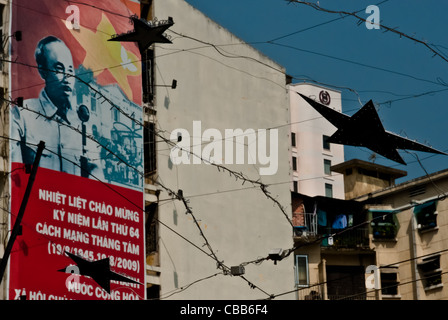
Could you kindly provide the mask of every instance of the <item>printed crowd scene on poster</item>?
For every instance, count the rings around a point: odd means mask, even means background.
[[[13,0],[11,6],[12,32],[21,31],[23,41],[13,41],[11,47],[11,100],[24,102],[11,107],[10,115],[11,209],[11,227],[15,222],[27,185],[39,142],[45,143],[36,177],[22,221],[22,232],[16,239],[9,263],[9,299],[145,299],[145,263],[143,179],[143,125],[141,70],[141,58],[138,45],[131,42],[107,41],[117,34],[125,33],[133,28],[129,17],[139,15],[139,0],[86,0],[81,3],[72,4],[66,1],[42,0]],[[111,280],[109,293],[91,277],[63,271],[76,264],[66,251],[91,262],[108,259],[111,271],[136,281],[132,283]]]

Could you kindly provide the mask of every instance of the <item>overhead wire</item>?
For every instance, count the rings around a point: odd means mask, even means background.
[[[335,300],[344,300],[353,298],[357,297],[361,295],[366,295],[369,293],[374,293],[381,290],[395,288],[404,285],[415,283],[422,280],[426,280],[439,276],[439,275],[428,275],[428,276],[420,278],[421,279],[416,279],[405,282],[401,282],[395,285],[391,285],[383,287],[380,289],[373,289],[370,291],[366,291],[366,292],[349,295]],[[440,277],[441,276],[447,274],[448,274],[448,270],[440,273]]]
[[[207,44],[207,42],[201,41],[197,39],[195,39],[195,40],[199,41],[208,45],[212,45],[218,52],[222,54],[222,52],[218,50],[218,46],[216,45],[211,44]],[[358,95],[358,101],[361,103],[359,96],[356,91],[357,90],[354,90],[349,88],[347,89],[357,94]],[[438,84],[446,85],[447,84],[441,83],[439,80]],[[391,101],[387,101],[386,103],[391,103]],[[188,38],[193,39],[195,38],[190,37]],[[441,90],[439,91],[443,91],[445,90]],[[433,91],[436,92],[438,91]],[[423,93],[426,94],[428,93]],[[385,2],[384,0],[383,2]],[[235,57],[237,57],[236,55]],[[420,80],[422,80],[421,78]]]
[[[219,53],[224,56],[230,58],[247,58],[261,63],[263,63],[252,57],[243,56],[235,54],[231,54],[219,49],[226,44],[215,44],[205,41],[186,35],[181,34],[170,29],[168,31],[179,35],[179,37],[182,37],[197,41],[203,44],[207,47],[212,47]],[[415,79],[421,81],[447,86],[447,83],[435,82],[430,80],[417,78],[408,74],[403,73],[380,68],[359,63],[361,65],[365,66],[379,70],[395,73],[395,74],[410,77]],[[100,7],[88,4],[78,1],[74,1],[64,0],[64,1],[87,5],[91,6],[99,10],[105,11],[111,14],[114,14],[126,18],[130,18],[112,11]],[[256,42],[246,42],[231,44],[230,45],[246,44],[267,43],[273,43],[276,39],[271,40]],[[199,48],[193,48],[189,49],[183,49],[177,51],[182,52],[197,49]],[[377,4],[378,5],[390,1],[388,0],[384,0]],[[345,16],[352,14],[348,12],[342,12]],[[274,68],[277,71],[285,73],[281,70]],[[301,1],[289,1],[292,2],[297,2],[306,3]],[[363,10],[358,10],[353,13],[357,13]],[[307,30],[300,30],[296,32],[302,32]],[[282,38],[290,35],[290,34],[282,36]],[[140,60],[132,61],[133,62],[138,62],[142,60]],[[350,60],[344,60],[342,61],[350,62]],[[267,67],[272,67],[264,63]],[[118,65],[114,67],[121,67],[121,65]],[[282,44],[275,43],[277,46]],[[331,58],[341,59],[336,57]],[[300,49],[295,47],[294,47],[294,49]],[[111,66],[107,68],[114,68]],[[309,53],[315,53],[314,51]]]
[[[217,50],[218,52],[220,51],[218,50]],[[216,47],[215,48],[216,50]]]
[[[191,210],[189,209],[188,209],[188,205],[186,204],[185,199],[182,199],[184,202],[188,210]],[[259,261],[260,260],[257,260],[257,264]],[[196,223],[197,225],[197,220]]]
[[[308,290],[312,288],[330,284],[331,283],[337,281],[346,280],[344,279],[352,278],[352,274],[347,276],[344,276],[333,279],[312,284],[306,287],[300,287],[293,290],[288,291],[281,293],[273,295],[273,298],[279,297],[284,295]],[[424,280],[424,278],[420,278],[404,283],[399,283],[395,285],[387,286],[383,286],[379,289],[377,289],[370,291],[366,291],[358,293],[352,295],[348,295],[334,300],[343,300],[359,296],[364,296],[370,293],[385,289],[393,288],[398,286],[407,284],[419,281]],[[391,267],[395,267],[400,264],[411,261],[434,255],[445,253],[448,251],[448,249],[443,249],[445,250],[440,250],[432,253],[410,258],[405,260],[400,261],[381,266],[382,265],[378,266],[378,269],[386,269]]]
[[[307,246],[314,244],[319,243],[323,240],[331,238],[336,238],[346,233],[351,231],[362,227],[368,225],[377,220],[384,219],[390,215],[398,214],[404,210],[400,209],[395,209],[393,210],[389,210],[382,215],[378,215],[377,217],[370,219],[352,226],[347,227],[338,231],[334,231],[328,234],[320,235],[313,240],[298,244],[291,248],[286,250],[283,256],[283,259],[287,257],[298,249],[302,247]],[[270,260],[270,256],[262,258],[258,258],[254,260],[240,263],[242,266],[253,263],[258,264],[266,260]],[[444,192],[438,195],[437,199],[442,200],[446,198],[446,193]],[[411,205],[410,204],[409,208],[417,206],[420,203],[415,203]]]
[[[217,268],[222,270],[224,274],[230,274],[230,268],[226,266],[223,262],[219,260],[211,246],[200,225],[191,208],[188,204],[188,200],[184,198],[181,192],[175,192],[157,181],[157,185],[161,186],[164,189],[171,194],[175,195],[175,199],[176,198],[184,203],[187,213],[191,215],[193,219],[195,224],[199,230],[201,236],[204,240],[206,245],[210,251],[210,253],[208,253],[198,246],[159,220],[158,221],[160,224],[166,227],[171,231],[175,233],[183,239],[213,259],[217,263]],[[99,181],[100,181],[107,187],[134,205],[139,209],[144,211],[144,209],[127,198],[118,191],[113,188],[107,184],[103,182],[98,178],[91,174],[90,175]],[[266,292],[259,287],[254,285],[249,281],[243,277],[241,278],[250,284],[250,286],[259,290],[265,293]],[[70,162],[78,166],[82,169],[80,165],[69,159],[62,157],[65,160]],[[48,151],[57,155],[53,150],[46,148]],[[15,140],[9,137],[0,137],[2,138],[6,138],[10,140]]]
[[[215,49],[216,50],[221,54],[223,53],[219,51],[216,46],[213,45],[213,46]],[[443,90],[436,91],[439,92],[444,91],[448,89],[445,89]],[[426,93],[429,94],[434,92],[429,92],[431,93]],[[423,79],[419,79],[417,80],[421,80]]]
[[[272,42],[286,38],[303,32],[311,30],[315,28],[335,22],[343,19],[350,15],[347,14],[346,15],[342,15],[338,18],[333,19],[302,29],[274,38],[266,42]],[[385,3],[391,1],[389,0],[384,0],[380,2],[375,5],[378,6]],[[365,7],[356,11],[353,13],[357,13],[365,11]]]
[[[224,273],[221,272],[219,273],[215,273],[209,276],[204,277],[200,279],[194,281],[188,284],[174,290],[166,292],[164,295],[159,298],[148,299],[151,300],[161,300],[166,299],[172,296],[180,293],[186,290],[195,284],[201,282],[205,280],[208,280],[217,276]]]
[[[217,263],[217,267],[222,270],[223,274],[230,275],[230,268],[226,266],[223,262],[219,260],[214,252],[211,248],[210,244],[205,236],[202,231],[200,232],[202,237],[205,239],[207,245],[211,252],[210,254],[191,241],[187,238],[183,236],[173,229],[161,221],[157,219],[158,222],[169,230],[173,232],[187,242],[211,258]],[[120,192],[94,175],[90,174],[93,178],[100,182],[106,187],[124,199],[131,204],[132,204],[138,209],[144,212],[146,210],[139,205],[135,203]],[[194,217],[195,224],[201,229],[197,221],[188,205],[186,201],[181,195],[177,195],[178,198],[183,201],[188,209],[190,214]],[[252,287],[261,291],[265,293],[260,287],[256,286],[245,278],[241,277],[244,280]],[[65,161],[70,162],[79,167],[83,170],[79,164],[67,158],[63,157]],[[16,141],[18,140],[8,137],[0,136],[2,138],[10,140]],[[53,153],[57,155],[53,150],[45,148],[48,152]],[[50,239],[49,240],[52,244],[56,242]],[[33,231],[37,232],[35,229],[30,227]],[[35,144],[29,143],[28,144],[36,146]],[[13,212],[8,211],[12,216]],[[40,234],[45,237],[49,238],[48,236]]]
[[[203,158],[202,155],[198,155],[191,151],[180,148],[181,151],[187,152],[191,155],[196,157],[209,164],[216,167],[219,171],[223,171],[236,178],[236,180],[241,180],[243,183],[248,182],[259,186],[260,190],[277,205],[290,224],[292,224],[285,209],[276,198],[275,199],[269,191],[267,185],[258,180],[251,179],[247,177],[241,172],[236,172],[221,164],[213,163],[215,162]],[[56,73],[75,78],[88,87],[99,96],[113,108],[135,123],[143,128],[146,125],[141,121],[123,111],[123,110],[107,97],[99,90],[95,88],[89,83],[77,75],[70,74],[56,70],[53,70],[36,66],[21,62],[4,59],[0,59],[2,61],[10,63],[14,63],[28,67],[45,69],[47,71]],[[178,145],[156,132],[153,132],[166,143],[174,147]],[[118,158],[124,163],[144,177],[144,174],[131,166],[123,159]],[[98,143],[101,147],[106,148],[106,147],[102,145],[91,136],[87,135],[88,138]],[[112,152],[111,150],[107,150],[108,152]]]
[[[430,275],[425,277],[421,277],[408,281],[404,282],[400,282],[396,284],[388,286],[382,286],[378,289],[376,288],[372,290],[354,294],[343,297],[335,300],[341,300],[350,299],[361,295],[365,295],[386,289],[396,288],[400,286],[415,283],[419,281],[426,280],[434,277],[441,276],[448,273],[448,271],[444,271],[434,275]],[[386,269],[391,267],[395,267],[400,264],[411,261],[419,259],[423,259],[427,257],[439,255],[446,253],[448,249],[445,249],[411,258],[386,265],[377,267],[380,269]]]
[[[260,188],[266,196],[276,203],[290,223],[291,223],[284,208],[278,201],[278,200],[272,197],[266,186],[258,181],[248,179],[241,173],[235,172],[221,165],[217,165],[213,163],[209,163],[218,167],[218,171],[223,170],[234,176],[238,179],[242,179],[244,185],[244,182],[249,181],[253,183],[259,183]],[[195,223],[211,252],[211,254],[215,259],[219,268],[222,268],[223,272],[229,273],[230,268],[226,267],[216,256],[209,243],[196,219],[192,213],[191,208],[188,207],[186,199],[182,196],[177,195],[179,200],[183,201],[188,213],[192,215]],[[78,76],[64,73],[67,76],[71,76],[77,79],[86,85],[99,95],[113,107],[130,119],[143,127],[145,125],[131,117],[98,90],[94,88],[88,83]],[[176,194],[176,193],[162,184],[158,181],[154,182],[172,194]],[[27,64],[5,60],[8,62],[13,63],[18,63],[29,67],[36,68],[38,67]],[[122,162],[138,172],[137,169],[129,165],[126,161],[122,160]],[[160,135],[158,136],[161,137],[167,142],[171,143],[172,142]],[[90,139],[98,143],[92,136],[86,136]],[[63,73],[63,72],[52,70],[47,70],[52,72]],[[33,112],[35,111],[22,106],[21,107]],[[79,129],[68,126],[79,132]],[[14,101],[9,101],[5,99],[8,102],[14,104]],[[106,147],[100,144],[101,147],[106,148]],[[107,149],[107,150],[113,154],[112,151]],[[39,114],[40,117],[45,115]]]
[[[442,90],[440,91],[446,91],[444,90],[446,89]],[[433,92],[428,92],[431,93]],[[301,120],[300,122],[302,122]],[[288,123],[287,125],[289,125]],[[426,94],[426,93],[425,92],[425,94]],[[420,96],[420,95],[419,94],[419,96]],[[165,139],[165,141],[166,141],[166,140]],[[103,147],[104,147],[104,146],[103,145]],[[109,149],[109,151],[110,151],[110,150]]]
[[[425,41],[418,39],[403,32],[396,30],[399,28],[395,27],[393,28],[385,25],[379,22],[374,24],[379,27],[385,29],[385,32],[389,32],[394,33],[400,36],[400,38],[405,38],[421,45],[427,48],[434,56],[438,56],[446,62],[448,62],[448,58],[433,48]],[[324,8],[321,6],[311,2],[295,0],[284,0],[290,3],[295,3],[299,4],[306,5],[316,10],[334,14],[341,14],[347,16],[352,16],[360,22],[364,22],[373,24],[374,23],[360,16],[355,12],[350,12],[339,10],[332,10]]]
[[[253,261],[244,262],[244,263],[239,264],[245,266],[249,264],[259,264],[264,261],[270,259],[267,257],[265,258],[259,258]],[[273,295],[261,290],[262,291],[269,296],[269,299],[273,299],[282,295],[298,291],[299,290],[304,290],[303,289],[298,289],[290,291],[280,294]],[[424,255],[419,257],[406,260],[390,264],[393,265],[405,262],[414,259],[420,258],[426,256],[432,255],[437,253],[442,252],[448,251],[447,249],[433,253]],[[316,239],[316,242],[320,241],[325,238],[330,236],[335,237],[340,235],[345,232],[349,231],[349,229],[327,236]],[[384,219],[384,216],[380,216],[376,218],[362,223],[356,226],[353,226],[350,230],[361,226],[367,223],[369,223],[376,219]],[[187,286],[182,287],[180,291],[172,294],[175,294],[186,289],[195,283],[212,277],[215,275],[196,281],[191,284]],[[248,282],[251,287],[254,285],[251,282],[243,277],[242,278]],[[202,251],[206,254],[210,256],[210,255],[197,246],[190,242],[192,244]],[[309,287],[312,287],[324,284],[325,283],[317,283],[319,284],[314,284]],[[304,245],[301,245],[293,249],[295,250]],[[217,273],[214,275],[222,274],[226,274],[224,273]],[[387,214],[397,213],[395,212],[391,212]],[[183,237],[182,238],[187,241],[189,240]],[[53,243],[55,241],[49,240]],[[310,242],[305,245],[311,244]],[[170,228],[171,231],[175,231]],[[383,268],[388,266],[382,266]],[[167,298],[166,296],[162,298]],[[51,150],[48,151],[52,152]]]

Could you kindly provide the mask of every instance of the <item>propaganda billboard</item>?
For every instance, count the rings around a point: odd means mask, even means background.
[[[143,171],[143,114],[142,109],[141,58],[138,46],[131,42],[107,41],[117,34],[125,33],[133,28],[129,17],[139,15],[139,0],[84,0],[80,2],[45,0],[13,0],[11,4],[11,33],[20,32],[23,37],[11,39],[10,95],[15,104],[11,106],[10,117],[10,185],[11,191],[10,222],[13,226],[23,199],[39,142],[43,141],[45,146],[23,218],[21,232],[15,241],[9,261],[9,299],[74,299],[78,300],[145,299],[145,267]],[[96,278],[79,271],[79,260],[72,257],[80,258],[97,273]],[[109,282],[110,289],[100,284],[99,277]],[[132,282],[117,280],[111,274],[120,275]]]

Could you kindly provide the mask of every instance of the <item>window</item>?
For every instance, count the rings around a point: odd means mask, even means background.
[[[4,4],[0,4],[0,35],[2,40],[2,44],[1,53],[5,52],[4,51],[4,38],[5,38],[3,26],[4,21],[3,16],[5,6]]]
[[[399,223],[395,212],[391,211],[372,211],[372,218],[371,222],[372,232],[374,239],[395,239],[399,228]]]
[[[143,103],[153,103],[154,97],[154,54],[153,50],[149,49],[142,53],[142,77],[143,99]]]
[[[327,175],[331,175],[331,160],[325,159],[324,160],[324,173]]]
[[[426,193],[426,186],[424,185],[422,186],[418,186],[413,188],[409,190],[409,197],[412,198],[422,194]]]
[[[365,273],[365,268],[362,266],[352,266],[348,265],[338,266],[326,265],[327,281],[327,294],[329,300],[340,300],[344,299],[357,300],[366,300]]]
[[[399,284],[398,275],[398,268],[390,267],[386,267],[388,268],[381,268],[381,277],[380,275],[381,281],[381,289],[382,295],[398,295],[398,288]]]
[[[6,44],[4,38],[5,38],[3,25],[4,21],[3,16],[5,6],[4,4],[0,4],[0,38],[2,41],[0,52],[1,57],[4,58],[3,55],[5,52],[5,48]],[[4,62],[2,60],[0,63],[0,70],[3,70],[4,66]]]
[[[326,182],[325,187],[325,196],[331,198],[333,197],[333,186],[331,184],[327,184]]]
[[[418,263],[418,267],[421,273],[421,277],[425,290],[429,290],[443,286],[442,281],[442,270],[440,267],[440,254],[428,257],[422,259],[422,262]]]
[[[292,159],[292,167],[293,171],[297,171],[297,158],[293,156]]]
[[[296,133],[292,132],[291,135],[291,145],[294,147],[296,147]]]
[[[91,110],[92,112],[96,112],[97,106],[97,100],[94,94],[92,94],[91,97]]]
[[[298,193],[298,181],[293,181],[293,191],[296,193]]]
[[[151,285],[146,288],[147,298],[148,300],[157,299],[157,301],[160,297],[160,285],[151,284]]]
[[[330,142],[328,142],[328,139],[331,137],[324,135],[323,136],[323,149],[328,150],[330,150]]]
[[[145,238],[146,253],[149,254],[158,251],[158,223],[157,225],[158,217],[158,207],[157,203],[152,203],[145,206],[145,215],[146,219],[145,228],[145,232],[146,240]]]
[[[421,231],[433,229],[437,227],[437,213],[436,209],[437,205],[437,201],[431,201],[415,206],[413,210],[417,224],[417,230]]]
[[[156,145],[155,124],[153,123],[145,123],[144,130],[144,153],[145,175],[154,172],[156,169]]]
[[[120,111],[115,107],[111,109],[112,114],[112,118],[114,122],[119,122],[120,120]]]
[[[147,0],[145,1],[140,1],[141,3],[141,17],[147,20],[148,21],[152,19],[153,4],[153,0]]]
[[[296,286],[299,287],[307,287],[309,284],[308,260],[308,255],[296,255],[295,263],[296,275],[295,273]]]

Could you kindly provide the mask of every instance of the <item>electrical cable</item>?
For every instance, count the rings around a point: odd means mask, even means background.
[[[366,291],[362,293],[359,293],[347,296],[342,298],[336,299],[334,300],[344,300],[357,297],[361,295],[366,295],[370,293],[374,293],[381,290],[395,288],[404,285],[415,283],[422,280],[428,280],[428,279],[443,275],[448,274],[448,270],[437,275],[432,275],[412,280],[405,282],[401,282],[397,284],[383,287],[380,289],[373,289],[370,291]]]
[[[345,18],[350,15],[343,15],[343,16],[324,22],[318,24],[313,26],[290,33],[287,34],[282,36],[277,37],[266,42],[272,42],[286,38],[296,34],[311,30],[312,29],[325,25],[341,20]],[[376,4],[376,6],[378,6],[385,3],[391,1],[389,0],[385,0]],[[359,13],[365,11],[365,7],[361,9],[353,12],[356,13],[354,14]]]
[[[183,286],[170,292],[167,292],[165,296],[155,299],[148,299],[151,300],[161,300],[166,299],[176,294],[178,294],[186,290],[195,284],[215,277],[224,273],[215,273],[215,274],[193,281],[193,282]]]
[[[224,54],[219,48],[219,47],[224,45],[216,45],[190,36],[180,35],[179,36],[188,38],[199,42],[211,47],[215,48],[216,51],[222,55],[231,58],[249,58],[255,60],[255,58],[236,55],[232,55],[228,53]],[[424,81],[429,82],[435,84],[441,84],[440,82],[434,82],[430,80],[422,79],[399,72],[392,71],[392,73],[413,78],[420,81]],[[388,71],[387,69],[379,68],[374,66],[370,66],[352,61],[353,63],[384,71]],[[103,10],[112,14],[116,14],[120,16],[125,17],[125,16],[112,12],[96,6],[92,6],[100,10]],[[262,42],[253,42],[256,43],[266,43],[280,45],[282,44],[274,43],[275,39],[271,40]],[[349,62],[351,61],[335,57],[331,57],[340,60],[342,61]],[[89,5],[84,3],[74,1],[80,4]],[[386,0],[379,3],[380,4],[390,0]],[[310,53],[319,54],[314,52],[308,51]],[[177,33],[170,29],[170,32]],[[276,69],[277,71],[285,73],[280,70]],[[346,15],[350,15],[352,13],[346,13]],[[180,52],[186,51],[188,50],[180,50]],[[240,43],[243,44],[252,44],[250,43]],[[115,67],[119,67],[122,65],[118,65]],[[262,63],[261,60],[257,62]],[[360,12],[359,10],[354,12]],[[293,48],[298,50],[299,48]],[[328,57],[332,56],[324,55]],[[303,3],[303,1],[299,1]],[[70,1],[66,0],[64,1]],[[114,67],[109,67],[112,68]]]
[[[253,183],[258,183],[258,181],[251,180],[243,177],[242,175],[232,171],[221,165],[213,164],[217,166],[218,166],[218,170],[222,169],[229,172],[238,178],[243,179],[243,185],[245,181],[249,181]],[[290,221],[287,216],[287,215],[284,209],[269,193],[266,189],[266,185],[260,183],[260,187],[263,192],[267,195],[267,197],[274,201],[279,207],[287,218],[289,222]],[[100,92],[99,91],[95,89],[95,91],[99,94],[107,101],[113,106],[119,109],[120,112],[124,114],[133,121],[143,126],[144,124],[141,123],[133,118],[130,117],[119,108],[116,106]],[[92,89],[91,85],[87,83],[81,79],[80,80],[78,76],[73,76],[78,79],[87,85]],[[173,146],[173,142],[162,137],[165,142],[169,142]],[[37,68],[38,67],[34,66],[24,64],[31,67]],[[206,161],[208,160],[202,158],[202,156],[201,155],[201,160]],[[48,70],[54,72],[58,72],[60,71]],[[7,61],[11,63],[13,62],[11,61]],[[107,151],[111,152],[110,150]],[[159,137],[161,137],[160,134]]]
[[[213,45],[216,49],[218,47],[214,45]],[[358,96],[358,101],[359,99],[359,94]],[[219,51],[218,51],[218,52],[222,53]],[[357,92],[355,91],[354,91],[355,93]],[[387,102],[390,103],[390,102],[391,101]],[[191,37],[190,36],[190,38],[191,38]],[[426,93],[425,92],[425,94],[426,94]]]
[[[217,51],[221,53],[218,49]],[[216,47],[215,48],[216,50]]]
[[[278,294],[274,295],[274,298],[284,295],[302,291],[315,287],[317,287],[328,284],[332,282],[352,278],[352,275],[349,275],[317,283],[304,287],[297,288],[293,290]],[[379,266],[378,269],[384,269],[392,267],[402,263],[411,261],[415,260],[429,256],[443,253],[447,253],[448,249],[444,249],[439,251],[408,259],[393,263],[383,266]],[[343,300],[352,297],[364,295],[368,293],[374,292],[377,290],[381,290],[383,289],[396,287],[400,285],[409,284],[408,282],[406,283],[400,283],[397,285],[387,287],[383,287],[380,289],[375,289],[375,291],[368,291],[344,297],[336,300]],[[423,279],[419,278],[411,281],[411,282],[415,282]]]
[[[187,209],[187,212],[191,214],[192,215],[195,222],[200,231],[201,235],[204,239],[211,252],[211,254],[217,263],[219,268],[223,268],[223,272],[229,272],[230,268],[226,267],[221,261],[219,261],[211,247],[207,239],[203,233],[197,221],[197,220],[192,213],[191,209],[188,207],[187,202],[184,197],[178,197],[178,199],[183,201]],[[173,191],[160,184],[160,182],[157,182],[158,185],[160,185],[169,192],[175,194]],[[269,192],[265,189],[263,189],[263,185],[260,186],[265,194],[269,195]],[[274,202],[278,204],[280,208],[282,208],[280,204],[279,204],[277,200],[272,198]],[[225,169],[229,172],[231,172],[231,170],[227,169],[223,166],[220,166],[221,169]],[[236,175],[241,178],[242,176],[238,174]]]
[[[374,23],[378,26],[386,30],[385,32],[391,32],[397,34],[402,38],[405,38],[414,42],[422,45],[431,51],[435,55],[433,56],[438,56],[444,60],[444,61],[448,62],[448,58],[443,55],[430,46],[426,41],[420,40],[412,36],[410,36],[402,32],[398,31],[396,27],[392,28],[384,25],[380,23]],[[336,14],[342,14],[348,16],[352,16],[359,20],[359,22],[373,23],[357,15],[356,13],[343,11],[337,11],[324,8],[314,3],[304,1],[294,0],[285,0],[290,3],[294,3],[306,5],[310,7],[319,11]]]
[[[219,260],[214,252],[211,247],[207,239],[203,233],[197,220],[194,216],[192,210],[188,206],[188,202],[181,195],[177,194],[177,198],[183,201],[187,209],[193,218],[196,224],[200,231],[201,236],[203,237],[211,253],[208,253],[204,250],[165,224],[157,219],[160,224],[166,227],[180,237],[201,251],[214,260],[217,264],[217,268],[222,269],[223,274],[230,274],[230,268],[226,266],[223,262]],[[119,195],[135,206],[138,209],[144,212],[144,208],[135,203],[123,195],[118,191],[110,186],[110,185],[102,181],[98,178],[91,174],[90,174],[93,178],[101,182],[105,186]],[[264,293],[268,294],[263,290],[260,287],[256,286],[245,278],[241,277],[244,280],[254,289],[257,289]],[[80,165],[74,162],[69,159],[62,157],[65,160],[70,162],[78,166],[83,170]],[[5,138],[10,140],[17,141],[18,140],[8,137],[0,136],[0,138]],[[48,152],[58,155],[57,153],[49,149],[45,148]],[[162,185],[166,189],[172,192],[170,189]],[[49,240],[52,244],[55,241]],[[34,143],[29,145],[35,145]]]
[[[356,225],[345,228],[340,231],[335,232],[317,237],[314,240],[296,245],[292,248],[285,250],[287,252],[283,255],[283,259],[287,257],[298,249],[302,247],[307,246],[314,244],[319,243],[323,240],[330,238],[336,238],[341,235],[345,233],[362,227],[367,224],[370,224],[376,220],[382,219],[384,220],[387,216],[399,213],[402,210],[392,210],[369,220],[367,220]],[[266,260],[272,259],[269,256],[264,258],[258,258],[255,260],[239,263],[244,266],[244,265],[253,264],[253,263],[258,264]],[[445,193],[443,195],[439,195],[437,199],[445,199],[446,196]],[[410,207],[419,205],[416,203],[410,206]]]
[[[236,172],[220,164],[215,163],[203,158],[202,156],[197,155],[189,150],[184,150],[180,148],[181,151],[185,151],[194,156],[211,165],[216,167],[220,171],[222,170],[237,179],[235,180],[242,180],[243,184],[247,182],[258,185],[263,193],[276,204],[291,225],[292,224],[285,209],[270,193],[267,188],[268,186],[258,180],[249,179],[241,172]],[[56,70],[53,70],[20,62],[3,59],[4,62],[15,63],[33,68],[42,69],[59,74],[63,74],[66,76],[74,77],[87,86],[94,92],[111,105],[111,108],[115,108],[119,112],[141,127],[145,127],[145,124],[126,113],[120,107],[115,104],[100,91],[92,86],[92,85],[76,75],[68,74],[64,72]],[[157,136],[173,147],[177,145],[170,140],[155,132]],[[106,148],[88,134],[88,138],[97,142],[101,147]],[[119,158],[124,164],[130,165],[123,160]],[[140,172],[137,169],[132,167],[136,172]],[[144,176],[144,172],[139,174]],[[11,103],[16,103],[14,102],[8,101]],[[108,152],[112,152],[109,149]]]
[[[438,251],[411,258],[388,264],[389,265],[379,266],[379,269],[391,267],[400,264],[418,259],[434,255],[448,252],[448,249],[443,249]],[[278,294],[273,297],[275,297],[296,292],[314,287],[323,285],[335,281],[343,280],[352,276],[345,276],[339,278],[317,283],[306,287],[297,288],[293,290]],[[384,219],[387,215],[392,214],[396,214],[400,211],[393,211],[366,222],[371,222],[376,219]],[[260,260],[268,260],[268,257],[263,259],[258,259],[253,261],[247,262],[243,265],[250,263],[256,263],[254,262],[260,263]],[[296,247],[296,249],[300,247],[315,243],[315,241],[303,244]],[[321,237],[323,238],[317,239],[319,241],[325,237]],[[359,225],[363,225],[363,223]]]

